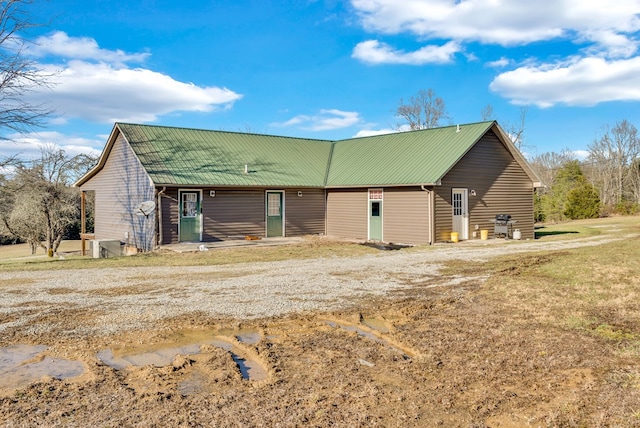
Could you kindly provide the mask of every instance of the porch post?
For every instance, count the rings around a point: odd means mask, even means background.
[[[84,256],[86,255],[85,241],[86,225],[86,192],[81,190],[81,234],[80,232],[81,240],[81,255]]]

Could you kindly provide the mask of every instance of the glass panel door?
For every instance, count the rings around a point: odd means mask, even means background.
[[[457,232],[459,235],[459,239],[463,240],[468,239],[468,198],[467,189],[452,189],[452,232]]]
[[[201,200],[199,191],[182,191],[180,194],[180,222],[179,226],[180,230],[180,242],[197,242],[201,240],[201,232],[200,234],[201,224],[200,220],[201,216]]]
[[[382,228],[383,223],[382,216],[382,207],[383,189],[369,189],[369,240],[380,241],[383,239]]]
[[[267,213],[267,230],[266,237],[279,237],[283,236],[283,192],[267,192],[267,205],[266,209]]]

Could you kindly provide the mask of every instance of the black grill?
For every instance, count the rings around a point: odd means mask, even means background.
[[[494,222],[494,237],[504,236],[507,240],[510,236],[510,231],[512,223],[511,219],[511,215],[507,214],[496,214]]]
[[[507,222],[511,219],[511,215],[507,214],[497,214],[495,217],[496,222],[500,221],[501,222]]]

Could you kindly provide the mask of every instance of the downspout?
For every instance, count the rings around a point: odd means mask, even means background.
[[[156,214],[156,236],[158,237],[157,242],[157,246],[161,245],[163,241],[162,224],[162,215],[161,198],[164,194],[166,190],[166,186],[164,186],[162,190],[157,193]]]
[[[429,235],[430,245],[434,245],[435,241],[435,202],[434,191],[426,188],[424,184],[420,186],[421,190],[429,193],[429,205],[430,209],[429,218]]]
[[[323,189],[324,193],[324,236],[327,236],[328,230],[328,204],[327,199],[328,195],[327,188]]]
[[[430,204],[431,208],[430,219],[431,243],[431,245],[435,245],[435,238],[436,234],[435,227],[435,214],[436,210],[435,203],[435,191],[431,190],[433,191],[430,191]]]

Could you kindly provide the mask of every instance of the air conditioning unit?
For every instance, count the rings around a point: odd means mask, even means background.
[[[89,250],[93,258],[102,258],[119,257],[123,255],[123,249],[125,244],[119,240],[91,240]]]

